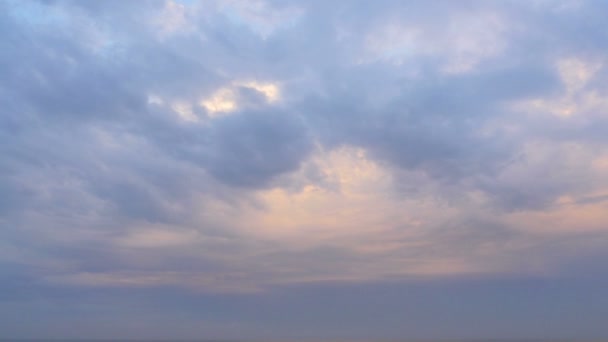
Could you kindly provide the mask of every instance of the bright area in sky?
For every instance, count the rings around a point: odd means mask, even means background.
[[[605,319],[608,313],[608,171],[608,2],[597,0],[479,1],[156,0],[150,1],[0,1],[0,338],[30,337],[93,338],[597,338],[608,337]]]

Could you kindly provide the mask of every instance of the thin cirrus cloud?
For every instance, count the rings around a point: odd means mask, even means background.
[[[605,47],[608,42],[601,13],[608,8],[601,1],[465,2],[381,1],[377,2],[275,1],[166,1],[135,2],[9,1],[0,2],[0,170],[0,237],[0,266],[9,282],[55,289],[164,289],[224,296],[259,295],[297,286],[384,284],[388,282],[562,276],[594,272],[606,246],[608,163]],[[212,329],[221,335],[229,327],[216,322]]]

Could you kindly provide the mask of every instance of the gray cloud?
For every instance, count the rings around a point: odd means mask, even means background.
[[[328,298],[328,288],[309,295],[300,284],[339,283],[372,288],[390,280],[442,282],[458,278],[510,277],[591,275],[604,254],[608,151],[606,147],[606,37],[602,1],[553,1],[488,3],[479,1],[426,3],[385,0],[380,2],[274,1],[210,1],[82,2],[76,1],[0,2],[0,238],[0,274],[7,294],[0,299],[25,312],[39,300],[32,292],[90,291],[91,285],[117,291],[144,288],[170,298],[184,287],[214,300],[216,293],[234,293],[272,297],[266,308],[287,310],[275,297],[296,287],[293,305],[305,312],[293,317],[318,322],[313,313],[328,307],[304,304],[304,298]],[[231,318],[252,323],[242,331],[263,332],[270,321],[282,319],[269,312],[259,321],[237,311],[257,306],[248,302],[222,306],[226,317],[208,324],[220,335],[230,330]],[[466,295],[480,302],[471,317],[482,317],[488,306],[467,287]],[[392,311],[420,322],[426,312]],[[440,299],[427,314],[456,307]],[[342,323],[363,321],[365,313],[349,315]],[[325,334],[339,336],[342,330],[322,325]],[[335,303],[348,306],[356,295],[349,294]],[[443,332],[474,336],[453,326]],[[384,326],[398,334],[397,323],[389,320]],[[504,325],[486,331],[504,332]],[[530,332],[541,333],[518,320]],[[420,304],[413,296],[402,300]],[[158,318],[145,316],[146,325]],[[187,328],[196,331],[194,318]]]
[[[305,158],[311,149],[311,143],[303,129],[302,125],[298,123],[297,118],[290,117],[288,113],[277,112],[279,113],[245,113],[220,119],[211,129],[211,143],[213,151],[205,162],[211,174],[220,180],[232,185],[249,186],[263,185],[269,182],[273,176],[283,173],[296,170],[299,166],[299,162]]]

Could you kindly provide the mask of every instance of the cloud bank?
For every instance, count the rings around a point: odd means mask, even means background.
[[[319,1],[113,1],[85,2],[59,1],[0,1],[0,227],[0,268],[8,283],[33,283],[62,288],[180,288],[203,293],[262,293],[281,286],[332,283],[353,284],[422,279],[456,279],[472,277],[568,276],[593,273],[608,246],[608,169],[607,34],[603,24],[606,5],[603,1],[442,1],[430,3],[418,1],[335,2]]]

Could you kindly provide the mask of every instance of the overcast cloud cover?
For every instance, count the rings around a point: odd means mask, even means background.
[[[34,1],[0,0],[0,337],[277,338],[467,338],[472,337],[607,338],[608,295],[608,185],[608,2],[602,0],[466,1],[336,1],[298,0]]]

